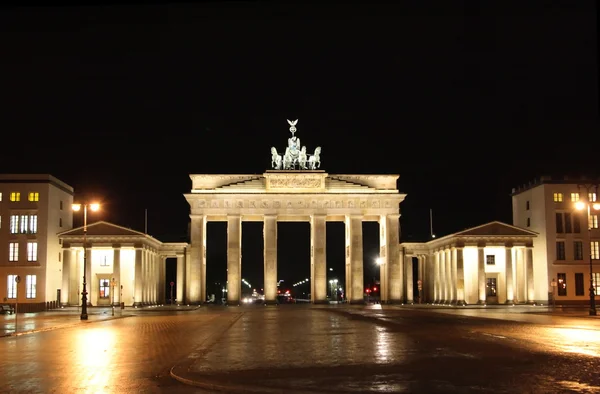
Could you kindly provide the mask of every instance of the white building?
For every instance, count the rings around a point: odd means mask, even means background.
[[[23,312],[31,312],[44,310],[48,307],[55,307],[60,297],[62,263],[58,232],[72,228],[72,219],[73,187],[48,174],[0,174],[0,292],[4,303],[12,304],[19,303],[19,310]],[[15,281],[18,276],[20,283]]]
[[[422,302],[451,305],[481,304],[546,304],[548,299],[536,287],[546,275],[545,267],[535,267],[533,242],[537,236],[534,232],[496,221],[449,235],[423,243],[400,243],[401,253],[404,259],[406,288],[405,298],[407,303]],[[414,264],[419,265],[415,270]]]
[[[164,243],[147,234],[100,220],[88,225],[85,235],[83,226],[62,232],[58,236],[62,245],[63,254],[61,284],[61,305],[65,306],[81,304],[81,296],[84,268],[84,240],[86,247],[86,289],[88,293],[88,305],[97,306],[119,305],[123,303],[127,306],[138,306],[164,304],[168,297],[166,293],[166,258],[177,258],[177,276],[175,285],[177,302],[184,302],[185,287],[189,285],[189,267],[185,267],[188,250],[188,243]]]
[[[540,297],[549,292],[554,292],[558,304],[588,304],[590,283],[590,258],[592,259],[595,294],[598,295],[600,280],[599,250],[600,234],[598,227],[598,218],[600,211],[596,211],[593,206],[597,199],[596,183],[580,179],[553,179],[549,177],[544,177],[514,190],[512,194],[513,224],[532,230],[539,234],[534,240],[534,265],[547,274],[536,276],[536,297]],[[576,206],[578,202],[585,208],[579,211]],[[591,209],[589,217],[587,209],[588,200]],[[551,285],[554,280],[557,285],[554,289]]]

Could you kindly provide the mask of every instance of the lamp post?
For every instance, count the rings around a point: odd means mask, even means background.
[[[589,256],[589,264],[590,280],[589,295],[590,299],[589,316],[597,316],[593,275],[593,260],[592,237],[591,239],[592,230],[591,210],[600,210],[600,204],[595,202],[597,194],[597,185],[586,184],[584,185],[580,185],[579,188],[585,188],[587,192],[586,198],[587,204],[580,200],[575,204],[577,210],[582,210],[587,208],[588,235],[589,249],[590,247]],[[592,194],[591,189],[594,188],[595,192]]]
[[[87,242],[87,213],[88,203],[84,204],[73,204],[71,208],[75,211],[80,211],[83,205],[84,218],[83,227],[83,277],[82,300],[82,308],[80,318],[80,320],[88,320],[87,305],[87,290],[86,286],[87,254],[87,250],[86,246]],[[99,211],[100,205],[96,203],[89,204],[89,206],[92,211]]]

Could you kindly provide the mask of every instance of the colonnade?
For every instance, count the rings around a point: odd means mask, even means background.
[[[380,225],[380,258],[381,298],[382,302],[399,303],[404,301],[403,271],[404,265],[399,254],[399,214],[386,214],[376,218]],[[362,224],[366,217],[359,215],[344,215],[346,260],[345,270],[347,299],[352,303],[364,303],[363,248]],[[206,301],[206,254],[207,216],[191,214],[191,237],[190,260],[186,267],[186,286],[185,299],[190,303],[201,303]],[[311,303],[327,303],[326,258],[326,224],[328,217],[323,214],[312,214],[309,218],[311,228],[310,253],[311,259],[310,263]],[[239,304],[241,297],[241,265],[242,215],[227,215],[227,303],[232,304]],[[266,303],[275,303],[277,295],[277,222],[282,219],[275,215],[263,214],[264,268],[264,294]]]

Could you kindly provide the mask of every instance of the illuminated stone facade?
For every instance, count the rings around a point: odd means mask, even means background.
[[[243,221],[263,222],[264,250],[264,294],[266,303],[276,303],[277,289],[277,221],[300,221],[309,222],[311,226],[311,302],[316,303],[326,302],[326,221],[344,222],[346,230],[346,296],[351,303],[363,302],[363,255],[362,222],[373,221],[380,223],[381,273],[381,297],[384,302],[404,302],[403,270],[403,262],[399,256],[399,206],[405,196],[397,191],[396,183],[399,175],[331,175],[319,170],[293,171],[272,170],[260,175],[218,175],[198,174],[190,175],[192,182],[192,192],[185,195],[191,210],[191,241],[189,265],[186,269],[186,299],[191,303],[201,303],[206,301],[206,255],[207,221],[222,221],[228,224],[227,270],[228,274],[227,303],[239,304],[241,295],[241,234]]]

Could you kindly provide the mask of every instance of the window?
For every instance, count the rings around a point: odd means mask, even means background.
[[[557,276],[558,277],[557,286],[558,296],[566,296],[567,294],[567,289],[566,274],[564,273],[558,273]]]
[[[493,297],[497,296],[497,291],[496,278],[487,278],[486,289],[486,296]]]
[[[530,218],[527,218],[527,227],[530,227],[531,223],[531,222]]]
[[[11,215],[10,224],[10,234],[36,234],[38,221],[37,215]]]
[[[595,291],[595,295],[598,295],[600,290],[600,273],[593,273],[593,287]]]
[[[563,217],[562,213],[556,213],[555,218],[556,216],[556,232],[558,233],[562,233],[564,232],[563,227]]]
[[[62,218],[59,218],[59,227],[63,228],[62,227]]]
[[[589,218],[588,222],[589,228],[598,228],[598,215],[592,214],[594,215],[590,214],[588,220]]]
[[[32,202],[35,202],[39,201],[39,193],[37,192],[30,192],[28,196],[28,200]]]
[[[8,275],[7,278],[7,298],[12,299],[16,299],[17,297],[17,286],[16,279],[17,275]]]
[[[526,201],[526,210],[530,210],[530,201]]]
[[[9,243],[9,261],[13,262],[17,262],[19,259],[19,244],[16,242],[13,242]]]
[[[10,195],[10,201],[12,202],[16,202],[20,201],[20,192],[11,192]]]
[[[591,251],[591,258],[594,259],[600,259],[599,242],[600,241],[593,241],[590,243]]]
[[[110,296],[110,281],[107,279],[101,279],[99,288],[100,290],[100,298],[109,298]]]
[[[61,252],[58,252],[58,262],[61,262]]]
[[[563,194],[561,193],[554,193],[553,198],[554,202],[562,202],[563,200]]]
[[[575,295],[577,296],[581,296],[585,295],[584,286],[584,277],[583,273],[575,273]]]
[[[579,193],[571,193],[571,201],[574,202],[578,202],[580,199]]]
[[[0,203],[2,200],[2,194],[0,191]]]
[[[591,192],[589,193],[588,194],[588,201],[591,202],[595,202],[597,201],[597,197],[596,193],[592,192]]]
[[[564,216],[565,232],[568,233],[572,233],[571,213],[565,213]]]
[[[59,203],[59,209],[62,210],[63,210],[63,203],[62,199]]]
[[[495,255],[487,255],[486,258],[486,264],[489,265],[495,265]]]
[[[37,280],[36,275],[26,275],[26,298],[31,299],[36,298],[36,284]]]
[[[556,242],[556,260],[565,260],[565,245],[564,241],[560,241]]]
[[[574,260],[583,260],[583,245],[582,241],[574,241]]]
[[[100,266],[106,267],[110,265],[108,263],[105,255],[104,258],[103,262],[100,263]]]
[[[19,216],[17,215],[11,215],[10,220],[10,233],[13,234],[18,234],[19,228]]]
[[[574,215],[573,218],[573,232],[576,233],[580,233],[581,231],[580,216],[578,215]]]
[[[27,245],[27,261],[32,262],[33,262],[37,261],[38,257],[38,246],[37,242],[28,242]]]

